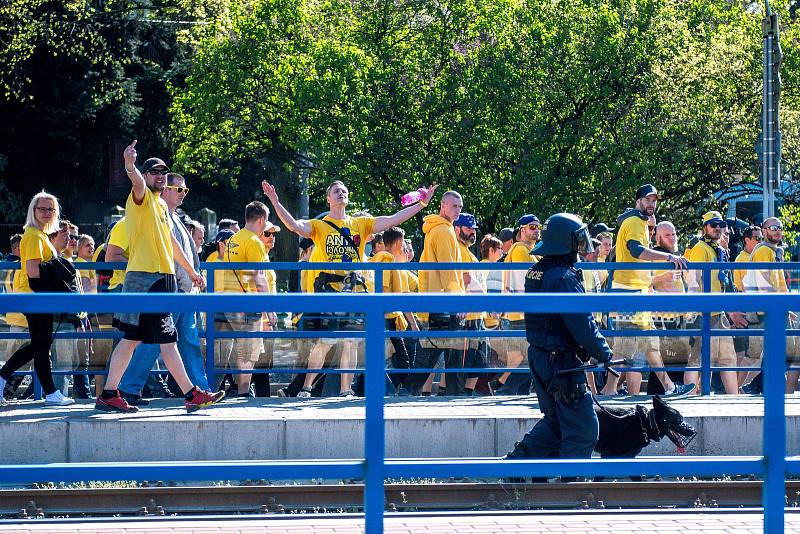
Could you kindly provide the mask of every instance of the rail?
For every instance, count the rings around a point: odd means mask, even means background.
[[[221,332],[216,330],[214,321],[207,321],[205,330],[199,334],[206,339],[206,370],[210,383],[214,383],[217,371],[230,374],[291,374],[311,372],[325,374],[358,373],[363,369],[295,368],[216,369],[214,339],[256,338],[270,339],[279,338],[320,338],[317,332],[280,330],[257,332]],[[696,336],[702,338],[700,367],[634,365],[621,368],[621,372],[680,371],[699,370],[702,395],[711,394],[712,371],[759,371],[759,367],[735,366],[712,366],[710,337],[732,335],[732,330],[711,329],[711,312],[703,312],[699,329],[656,330],[658,337]],[[516,271],[529,269],[529,265],[522,263],[427,263],[423,262],[391,263],[346,263],[347,270],[373,271],[375,293],[382,293],[384,273],[400,268],[414,271],[431,270]],[[215,271],[264,269],[297,271],[308,270],[342,270],[343,263],[275,262],[250,263],[244,262],[201,262],[200,269],[207,272],[207,293],[215,292]],[[703,294],[711,293],[713,271],[728,270],[770,270],[800,271],[800,262],[757,262],[735,263],[704,262],[689,264],[688,272],[702,272]],[[526,332],[519,330],[449,330],[393,332],[392,337],[409,338],[501,338],[524,337]],[[675,267],[670,263],[583,262],[575,266],[588,270],[604,270],[610,272],[622,270],[670,270]],[[471,372],[494,373],[528,373],[527,366],[520,367],[456,368],[435,368],[387,369],[387,373],[466,373]],[[57,332],[54,339],[117,339],[122,336],[120,332]],[[653,335],[653,330],[627,329],[623,330],[606,329],[601,331],[607,337],[632,337],[644,334]],[[76,266],[81,269],[124,269],[127,264],[120,262],[85,262]],[[106,375],[106,370],[62,369],[53,371],[53,375]],[[364,335],[351,331],[330,331],[325,333],[326,338],[358,338]],[[735,329],[735,336],[759,336],[764,334],[764,329]],[[27,339],[26,332],[0,332],[0,339]],[[33,374],[36,397],[41,397],[41,389],[33,371],[21,371],[17,374]],[[18,268],[20,263],[0,262],[0,271]],[[800,336],[800,329],[788,329],[787,335]],[[427,311],[422,307],[415,311]]]
[[[645,295],[598,294],[594,295],[545,294],[536,299],[526,295],[425,295],[335,294],[309,295],[285,294],[257,296],[241,294],[170,295],[112,294],[84,295],[54,294],[0,295],[0,312],[12,310],[31,313],[52,312],[106,312],[121,308],[138,312],[159,312],[167,306],[173,312],[203,311],[211,313],[232,309],[253,313],[267,308],[274,311],[324,312],[331,310],[364,314],[366,346],[366,408],[364,460],[330,461],[180,462],[96,463],[0,466],[0,483],[27,483],[44,480],[75,481],[98,480],[148,480],[168,478],[176,480],[213,480],[235,478],[364,478],[365,531],[371,534],[383,532],[385,478],[416,477],[629,476],[651,471],[666,476],[710,476],[754,474],[763,478],[764,532],[782,532],[785,509],[785,476],[800,476],[800,458],[786,458],[786,425],[783,381],[786,368],[783,356],[786,338],[785,319],[797,300],[796,295],[783,294]],[[384,314],[391,311],[425,309],[431,312],[460,312],[472,310],[520,311],[534,313],[582,313],[598,311],[635,312],[646,308],[662,311],[691,311],[709,313],[721,309],[759,310],[765,315],[763,455],[742,457],[677,457],[585,460],[417,459],[385,459],[384,388],[384,345],[386,337],[395,333],[385,331]]]

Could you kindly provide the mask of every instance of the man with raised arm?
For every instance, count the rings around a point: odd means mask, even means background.
[[[420,201],[389,216],[378,216],[349,217],[346,212],[349,199],[349,191],[343,182],[337,180],[328,185],[326,197],[330,212],[322,219],[296,220],[280,202],[275,187],[266,181],[261,182],[263,191],[272,204],[277,215],[287,228],[303,237],[312,239],[315,245],[310,262],[335,262],[348,263],[364,261],[364,250],[368,236],[401,224],[426,207],[436,189],[436,185],[429,187]],[[340,291],[347,288],[343,284],[346,277],[352,274],[350,269],[338,270],[320,270],[313,273],[315,292]],[[324,314],[318,318],[310,321],[314,329],[322,331],[359,329],[361,325],[351,317],[333,316]],[[336,344],[336,339],[319,339],[310,352],[308,369],[319,369],[332,345]],[[340,368],[352,368],[355,362],[352,340],[346,340],[341,345]],[[298,394],[299,399],[311,397],[312,385],[317,373],[307,373],[303,388]],[[346,397],[354,396],[351,388],[352,374],[341,375],[340,395]]]
[[[168,166],[159,158],[150,158],[143,163],[141,171],[135,166],[137,157],[135,140],[124,151],[125,169],[133,187],[126,203],[126,227],[129,244],[129,255],[123,293],[175,293],[177,289],[175,262],[184,269],[193,283],[204,287],[205,282],[186,255],[172,232],[173,221],[169,214],[169,209],[161,195],[167,184]],[[115,314],[115,323],[124,335],[111,355],[108,375],[104,389],[97,398],[96,409],[117,412],[137,412],[138,408],[130,405],[121,397],[118,386],[136,348],[143,343],[158,344],[165,364],[184,394],[186,408],[189,413],[208,406],[224,398],[224,392],[213,393],[198,389],[189,379],[177,348],[177,334],[171,313],[125,313]]]

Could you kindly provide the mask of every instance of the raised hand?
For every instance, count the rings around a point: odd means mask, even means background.
[[[433,184],[426,189],[426,192],[423,199],[422,198],[422,202],[427,203],[425,204],[429,203],[432,198],[435,191],[438,187],[438,184]]]
[[[135,149],[136,143],[137,145],[137,140],[133,140],[133,142],[124,149],[123,155],[126,169],[132,169],[135,165],[137,157],[137,153]]]
[[[261,184],[264,195],[270,200],[270,202],[274,204],[278,202],[278,198],[277,193],[274,186],[265,180],[263,180]]]

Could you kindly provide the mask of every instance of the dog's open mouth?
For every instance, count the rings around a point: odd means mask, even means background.
[[[692,426],[682,420],[678,425],[671,424],[666,431],[667,436],[678,448],[679,452],[683,453],[688,446],[697,434],[697,431]]]

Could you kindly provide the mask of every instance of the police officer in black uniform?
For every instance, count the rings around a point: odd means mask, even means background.
[[[584,370],[558,375],[559,370],[575,368],[593,358],[601,363],[608,363],[613,355],[590,312],[576,314],[525,314],[527,340],[529,344],[528,359],[540,409],[544,416],[525,436],[505,458],[510,459],[539,458],[590,458],[598,437],[598,421]],[[591,238],[586,225],[576,215],[561,213],[549,217],[542,228],[542,239],[530,253],[543,257],[526,274],[525,293],[584,293],[581,271],[574,267],[579,254],[592,250]]]

